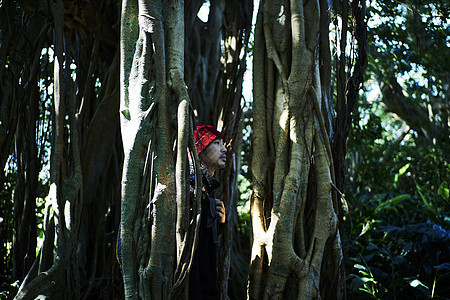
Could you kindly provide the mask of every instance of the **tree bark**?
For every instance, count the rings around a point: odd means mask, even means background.
[[[343,22],[341,34],[339,39],[340,45],[340,53],[337,64],[336,91],[337,89],[336,113],[335,128],[333,142],[333,148],[334,162],[336,170],[336,185],[339,190],[343,192],[344,186],[345,168],[344,163],[347,150],[346,147],[346,142],[352,122],[355,106],[359,97],[359,91],[363,82],[363,76],[367,66],[367,35],[366,6],[364,1],[355,0],[350,2],[352,27],[347,22]],[[348,68],[348,64],[353,64],[349,55],[345,50],[347,47],[349,32],[353,32],[353,38],[351,43],[352,55],[355,61],[352,68]],[[343,1],[336,5],[341,5],[342,13],[342,19],[346,19],[349,14],[349,1]]]
[[[35,137],[36,123],[39,114],[38,107],[39,96],[37,92],[37,79],[35,71],[39,63],[39,57],[35,54],[39,53],[43,43],[43,33],[47,28],[42,17],[37,15],[26,19],[30,27],[23,28],[16,26],[14,21],[16,5],[12,3],[4,3],[0,9],[1,17],[1,32],[2,42],[0,46],[0,62],[3,67],[0,77],[0,120],[0,164],[4,169],[6,163],[13,151],[11,147],[15,139],[15,153],[17,169],[17,181],[14,194],[14,212],[13,257],[12,261],[13,277],[19,280],[23,279],[31,266],[36,256],[36,244],[37,226],[35,213],[39,164]],[[2,172],[0,176],[0,185],[3,186],[6,175]],[[16,130],[21,132],[16,134]]]
[[[187,179],[188,170],[187,157],[188,147],[195,150],[193,139],[188,93],[184,81],[184,3],[177,1],[147,3],[138,1],[129,1],[123,3],[121,47],[121,123],[125,156],[122,189],[122,212],[121,227],[125,296],[130,299],[151,297],[162,299],[176,296],[183,290],[193,247],[187,247],[195,237],[199,210],[193,215],[194,223],[187,226],[186,221],[189,216],[189,207],[182,205],[186,203]],[[173,111],[178,102],[177,115],[168,113]],[[175,132],[177,137],[175,149]]]
[[[263,1],[260,5],[255,33],[254,64],[254,139],[252,167],[253,180],[252,215],[252,250],[250,267],[248,297],[252,299],[312,299],[324,297],[330,293],[329,289],[334,289],[338,298],[342,298],[342,291],[334,282],[338,276],[342,263],[341,241],[337,227],[337,202],[334,188],[334,171],[330,145],[329,94],[330,83],[329,50],[319,48],[327,45],[328,34],[320,31],[329,21],[326,13],[329,9],[326,1],[291,2],[287,1]],[[346,279],[340,278],[340,283]]]
[[[117,78],[118,61],[113,59],[118,40],[111,29],[118,11],[115,1],[106,1],[96,4],[76,3],[61,0],[50,4],[45,1],[32,2],[20,1],[24,23],[16,24],[19,30],[35,30],[31,33],[23,31],[24,40],[34,43],[20,49],[30,49],[29,60],[18,68],[25,76],[14,83],[25,92],[14,94],[19,98],[30,94],[30,102],[26,111],[39,110],[23,119],[24,125],[14,132],[19,139],[27,138],[28,149],[36,149],[29,154],[38,165],[45,160],[46,132],[50,127],[53,134],[51,141],[50,191],[46,199],[45,207],[43,244],[35,261],[27,269],[16,299],[33,299],[39,295],[55,298],[79,298],[100,295],[112,295],[121,289],[115,276],[119,275],[118,268],[114,268],[115,257],[114,253],[118,219],[119,189],[115,187],[120,179],[119,168],[122,158],[118,127],[118,99]],[[39,166],[32,167],[27,161],[26,194],[34,204],[37,196],[31,192],[32,182],[37,183]],[[27,220],[36,216],[36,212],[34,207],[21,216]],[[36,230],[36,224],[27,227],[28,234]],[[6,52],[7,60],[14,56],[14,52]],[[14,6],[15,13],[19,12],[19,6]],[[35,246],[29,251],[36,255]],[[39,142],[39,155],[35,152]],[[9,50],[16,46],[12,41]],[[38,122],[40,130],[35,130]],[[110,24],[103,27],[98,24]],[[15,61],[10,67],[14,69]]]

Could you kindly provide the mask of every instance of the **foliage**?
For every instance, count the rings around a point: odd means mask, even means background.
[[[351,247],[351,258],[347,263],[354,268],[348,277],[349,283],[349,298],[369,296],[374,299],[389,299],[401,297],[406,299],[413,298],[417,295],[424,297],[434,297],[448,295],[450,291],[445,283],[449,278],[450,273],[449,256],[449,232],[440,226],[429,222],[407,225],[402,228],[395,226],[385,226],[375,225],[373,230],[365,236],[359,236]]]
[[[369,62],[364,90],[360,98],[348,141],[346,199],[350,206],[344,234],[347,241],[347,284],[349,298],[378,299],[403,299],[432,297],[441,298],[450,294],[444,282],[450,280],[449,233],[450,228],[449,191],[450,174],[448,156],[449,151],[448,128],[448,88],[450,48],[448,42],[448,1],[424,1],[409,0],[401,2],[381,1],[371,1],[368,7],[368,46]],[[387,94],[377,88],[390,85],[396,93]],[[428,136],[424,134],[427,130],[435,133]],[[411,114],[412,110],[421,114]]]
[[[448,295],[449,291],[444,282],[450,279],[449,258],[450,248],[449,239],[450,235],[449,202],[449,167],[444,150],[439,147],[424,143],[413,132],[402,135],[399,139],[392,138],[403,125],[401,121],[393,119],[393,116],[380,109],[379,104],[365,102],[360,108],[348,142],[349,154],[347,158],[348,171],[346,197],[350,204],[350,213],[348,217],[347,237],[348,241],[347,279],[349,298],[380,299],[427,297]]]
[[[417,107],[426,114],[431,122],[435,136],[440,136],[448,141],[449,104],[448,100],[449,90],[450,66],[447,62],[450,56],[450,49],[448,41],[450,30],[447,17],[450,10],[448,1],[435,0],[429,1],[408,0],[403,2],[381,1],[371,1],[368,11],[369,20],[368,41],[369,62],[367,75],[375,80],[380,86],[387,85],[396,86],[398,81],[402,89],[402,95],[407,97],[404,102],[401,109],[390,104],[394,99],[383,99],[386,105],[386,109],[401,115],[401,110],[405,111],[407,107]],[[404,118],[410,126],[414,123],[415,130],[420,132],[419,128],[429,121],[416,114],[413,122],[406,120],[408,117]]]
[[[370,29],[368,33],[369,46],[369,70],[379,78],[384,80],[423,69],[422,80],[408,80],[408,85],[412,92],[410,95],[415,98],[421,94],[431,92],[436,95],[438,92],[443,93],[443,85],[448,77],[449,67],[447,60],[450,54],[447,39],[449,31],[447,18],[450,7],[447,1],[427,1],[409,0],[401,3],[389,1],[371,1],[368,11]],[[429,88],[428,92],[425,88]]]

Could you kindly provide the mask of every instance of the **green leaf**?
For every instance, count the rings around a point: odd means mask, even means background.
[[[405,165],[401,168],[400,167],[399,173],[398,171],[399,176],[403,175],[409,167],[410,165],[410,163],[408,163]]]
[[[431,208],[431,207],[428,201],[425,196],[422,192],[422,190],[420,186],[416,183],[416,186],[417,190],[423,201],[423,202],[427,208]]]
[[[410,165],[410,163],[407,163],[407,164],[400,168],[399,172],[395,175],[394,179],[394,183],[396,183],[397,182],[399,177],[404,174],[409,167]]]
[[[355,264],[354,267],[356,269],[358,269],[360,274],[364,276],[368,276],[372,277],[372,275],[370,271],[370,269],[369,269],[364,266],[359,264]],[[366,281],[367,280],[363,279],[367,277],[363,277],[360,279],[364,281],[365,283]]]
[[[448,262],[446,263],[444,263],[433,267],[434,269],[438,271],[440,270],[444,270],[449,271],[450,269],[450,263]]]
[[[360,291],[364,292],[370,295],[370,297],[371,295],[373,299],[377,299],[376,298],[373,292],[367,288],[359,288],[359,292]]]
[[[377,212],[382,209],[386,208],[388,206],[397,204],[397,203],[402,201],[410,197],[410,195],[408,194],[401,194],[382,203],[376,208],[375,212]]]
[[[366,269],[363,265],[359,264],[355,264],[354,267],[355,268],[361,270],[366,270]]]
[[[445,181],[443,181],[440,185],[438,189],[438,195],[442,196],[445,200],[449,200],[449,192],[448,183]]]
[[[130,111],[127,109],[125,109],[121,111],[122,114],[129,122],[131,119]]]
[[[417,279],[415,279],[413,280],[409,283],[410,285],[411,286],[415,288],[416,287],[421,286],[427,289],[430,289],[420,281]]]
[[[376,282],[373,278],[367,277],[362,277],[360,278],[362,282],[366,283],[371,282],[376,283]]]
[[[350,286],[350,291],[356,291],[363,286],[364,283],[363,282],[360,277],[354,274],[351,274],[346,278],[349,279],[353,278],[352,279]]]

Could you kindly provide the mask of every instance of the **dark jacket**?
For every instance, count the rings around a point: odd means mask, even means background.
[[[189,299],[219,299],[220,297],[217,273],[217,263],[218,227],[215,208],[215,200],[213,196],[214,191],[221,185],[208,171],[205,166],[201,166],[203,187],[202,192],[202,208],[200,221],[198,245],[194,253],[189,279]],[[193,175],[193,171],[191,168],[191,178],[190,182],[191,188],[191,199],[193,199],[193,192],[195,184],[195,179]]]

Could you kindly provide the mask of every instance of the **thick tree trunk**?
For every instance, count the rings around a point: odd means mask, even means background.
[[[150,298],[165,299],[183,293],[192,253],[192,242],[195,238],[199,209],[194,210],[193,224],[186,222],[190,214],[187,202],[188,178],[187,149],[194,149],[189,100],[183,73],[184,69],[184,3],[179,1],[153,1],[149,3],[130,1],[124,1],[123,6],[121,29],[121,123],[125,155],[122,189],[122,210],[121,229],[125,295],[127,299]],[[174,152],[175,137],[177,137],[177,146]],[[198,167],[198,158],[193,156],[195,160]]]
[[[287,1],[261,1],[255,33],[254,64],[254,142],[252,168],[253,177],[252,220],[253,239],[249,279],[248,297],[254,299],[316,299],[333,294],[341,299],[343,278],[339,278],[339,270],[342,266],[341,242],[337,225],[337,202],[334,188],[334,174],[329,137],[330,128],[330,61],[328,49],[320,49],[328,45],[328,3],[324,1],[291,2]]]

